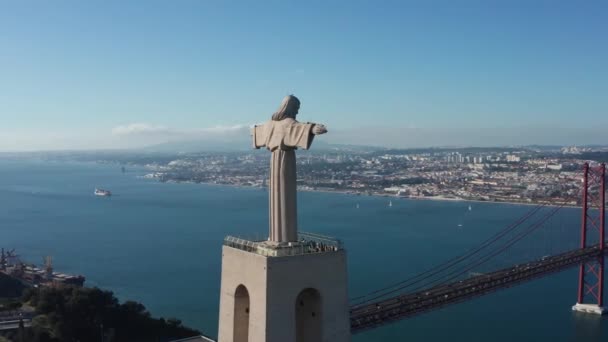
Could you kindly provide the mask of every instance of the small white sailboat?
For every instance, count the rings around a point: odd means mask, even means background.
[[[468,211],[472,211],[472,207],[470,204],[468,207]]]
[[[357,209],[361,208],[360,207],[359,203],[357,203],[356,206]]]
[[[390,201],[389,199],[389,205],[387,206],[392,207],[393,206],[392,203],[391,199]]]

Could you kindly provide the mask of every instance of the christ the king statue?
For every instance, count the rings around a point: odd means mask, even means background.
[[[269,214],[270,218],[269,233],[269,241],[279,244],[297,241],[297,205],[296,182],[296,165],[295,152],[296,148],[309,149],[315,135],[325,134],[327,130],[324,125],[312,123],[300,123],[295,119],[300,107],[300,102],[293,94],[284,98],[278,109],[272,116],[271,120],[262,125],[256,126],[252,129],[254,149],[265,147],[272,152],[269,191]]]

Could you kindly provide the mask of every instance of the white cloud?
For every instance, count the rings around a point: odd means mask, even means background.
[[[248,125],[217,126],[198,128],[174,128],[156,124],[139,122],[122,125],[117,126],[111,129],[111,137],[115,144],[129,148],[133,148],[151,146],[164,143],[170,143],[194,141],[202,143],[217,144],[215,143],[226,144],[235,143],[239,145],[247,146],[246,141],[250,139],[250,130]]]
[[[218,126],[200,129],[198,130],[193,130],[193,132],[203,133],[224,134],[243,133],[241,132],[247,131],[248,133],[250,125],[235,125],[233,126]]]
[[[128,135],[151,134],[168,133],[171,131],[167,127],[163,126],[153,125],[145,123],[130,123],[132,124],[116,126],[112,130],[112,135]]]
[[[132,123],[130,124],[117,126],[112,129],[112,134],[118,136],[160,136],[173,137],[194,138],[201,138],[213,136],[232,135],[242,134],[243,133],[248,132],[250,126],[244,125],[222,126],[216,126],[204,128],[188,129],[175,129],[164,126],[145,123]]]

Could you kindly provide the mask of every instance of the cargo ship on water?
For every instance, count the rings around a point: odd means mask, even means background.
[[[111,191],[97,188],[96,187],[93,194],[97,196],[108,197],[112,195]]]
[[[44,266],[41,268],[33,264],[29,264],[21,261],[14,250],[6,251],[2,247],[0,258],[0,272],[19,280],[27,286],[47,286],[68,285],[83,286],[85,281],[85,277],[81,275],[72,275],[53,271],[52,257],[48,256],[44,258]]]

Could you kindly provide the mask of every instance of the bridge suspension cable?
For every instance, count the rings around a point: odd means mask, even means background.
[[[449,283],[457,278],[486,263],[498,255],[499,255],[518,242],[542,226],[562,208],[569,202],[566,201],[560,205],[551,209],[551,211],[537,221],[515,236],[510,239],[501,247],[492,251],[492,252],[466,265],[464,269],[452,271],[441,278],[429,284],[424,285],[411,290],[413,292],[420,290],[425,287],[440,286]]]
[[[407,279],[375,291],[351,299],[353,308],[372,302],[376,301],[389,295],[404,291],[404,290],[431,278],[460,264],[466,260],[478,254],[524,224],[529,219],[535,215],[544,207],[549,203],[544,203],[534,207],[520,218],[486,240],[476,247],[461,255],[446,261],[439,265]],[[446,275],[432,281],[431,284],[439,282],[444,283],[439,281],[457,273],[452,279],[459,276],[473,268],[485,263],[497,255],[501,253],[509,247],[538,228],[571,200],[571,198],[565,200],[562,204],[556,207],[548,214],[543,218],[530,226],[521,233],[507,242],[505,246],[487,255],[492,255],[479,264],[475,260],[464,267],[468,270],[459,272],[453,271]],[[418,286],[415,290],[429,286],[429,284]],[[474,265],[470,267],[467,266]]]
[[[542,208],[548,204],[541,204],[534,207],[520,218],[503,229],[490,237],[474,248],[459,256],[449,259],[441,264],[407,279],[357,297],[351,298],[351,301],[355,301],[355,306],[374,301],[387,295],[397,292],[427,279],[477,254],[500,239],[507,234],[517,228],[528,219],[533,216]]]

